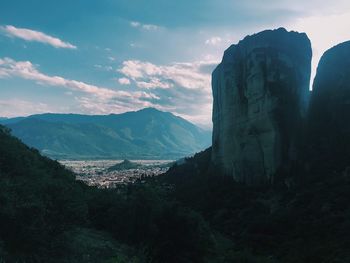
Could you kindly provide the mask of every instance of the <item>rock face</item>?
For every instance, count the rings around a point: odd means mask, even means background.
[[[297,137],[307,110],[308,101],[312,51],[310,42],[305,33],[289,32],[281,28],[276,30],[269,30],[247,37],[236,45],[232,45],[225,51],[222,61],[214,71],[212,75],[212,87],[214,100],[213,109],[213,122],[212,163],[226,175],[231,176],[237,181],[252,184],[258,184],[272,182],[274,174],[288,165],[297,155]]]
[[[308,140],[310,144],[311,151],[309,155],[313,164],[318,167],[320,171],[339,170],[344,170],[344,168],[349,167],[350,153],[350,41],[340,44],[326,51],[322,57],[319,63],[316,76],[314,81],[312,94],[310,102],[310,109],[308,123]]]

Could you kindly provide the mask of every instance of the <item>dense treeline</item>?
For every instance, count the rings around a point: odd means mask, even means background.
[[[88,187],[76,181],[74,175],[56,162],[39,155],[37,150],[29,148],[10,135],[8,130],[1,126],[0,135],[0,261],[9,262],[203,262],[205,258],[210,256],[213,240],[209,227],[199,214],[182,206],[169,194],[170,188],[152,181],[146,184],[135,184],[122,189],[104,190]]]
[[[297,180],[293,183],[257,188],[247,187],[214,175],[215,171],[210,165],[211,148],[188,159],[183,165],[174,166],[166,175],[117,189],[103,190],[89,187],[75,180],[74,175],[56,162],[41,156],[36,150],[29,148],[10,135],[6,128],[0,127],[0,261],[9,262],[170,262],[291,262],[350,262],[350,177],[347,171],[329,176],[323,173],[308,180]],[[299,178],[307,176],[300,173]]]
[[[168,182],[172,182],[176,187],[176,199],[192,208],[203,216],[211,227],[211,231],[219,233],[232,242],[227,247],[222,243],[218,247],[227,249],[220,255],[224,258],[223,262],[284,262],[288,263],[313,262],[350,262],[350,173],[348,168],[342,171],[311,169],[297,168],[293,173],[294,180],[277,181],[273,186],[257,187],[249,187],[238,184],[227,178],[221,178],[215,174],[215,170],[210,165],[211,148],[191,158],[184,166],[172,168],[164,178]]]

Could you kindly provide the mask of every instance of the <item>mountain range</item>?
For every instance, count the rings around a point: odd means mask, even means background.
[[[160,111],[154,108],[146,108],[138,111],[119,114],[101,115],[55,114],[51,113],[32,115],[27,117],[5,118],[0,118],[0,123],[10,128],[13,135],[19,138],[26,144],[39,150],[42,154],[55,159],[93,159],[97,158],[144,159],[171,159],[183,157],[204,149],[211,144],[211,132],[200,128],[186,120],[171,113]]]

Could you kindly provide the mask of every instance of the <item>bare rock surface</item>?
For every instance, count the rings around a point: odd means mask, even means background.
[[[286,31],[283,27],[275,30],[267,30],[245,38],[236,45],[232,45],[225,51],[222,61],[214,71],[212,75],[212,87],[214,100],[213,109],[213,140],[212,163],[226,175],[231,176],[237,181],[252,184],[267,183],[273,181],[273,176],[279,171],[284,169],[297,158],[298,138],[307,110],[309,94],[309,87],[312,51],[310,42],[306,34]]]

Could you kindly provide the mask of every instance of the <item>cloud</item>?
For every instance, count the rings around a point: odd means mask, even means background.
[[[156,65],[152,63],[136,60],[127,60],[122,63],[122,67],[118,71],[130,80],[134,82],[138,88],[152,91],[159,99],[154,102],[159,109],[172,112],[196,123],[200,123],[207,127],[211,127],[211,112],[212,106],[211,83],[211,73],[213,69],[218,63],[218,61],[199,61],[191,63],[173,63],[169,65]]]
[[[298,19],[291,24],[287,25],[290,29],[297,30],[301,32],[306,32],[311,41],[313,50],[311,82],[311,85],[316,74],[317,66],[321,57],[326,50],[342,42],[350,40],[350,12],[348,11],[341,14],[319,15],[311,16],[303,18]]]
[[[47,112],[51,112],[50,108],[47,104],[39,102],[33,102],[15,98],[11,98],[13,99],[0,100],[0,107],[1,117],[11,117],[22,116],[26,116],[29,114],[33,114]]]
[[[130,43],[130,47],[135,48],[141,48],[144,46],[142,44],[136,43]]]
[[[141,25],[141,23],[135,21],[131,21],[130,24],[132,27],[140,27]]]
[[[48,44],[56,48],[58,48],[77,49],[77,47],[67,42],[64,42],[58,38],[53,37],[46,34],[42,32],[36,31],[29,29],[21,28],[17,28],[11,25],[7,25],[5,26],[1,26],[0,29],[1,31],[5,32],[8,36],[15,37],[26,40],[27,41],[33,41],[40,42],[46,44]]]
[[[132,111],[141,109],[147,107],[157,107],[154,101],[157,101],[159,98],[153,94],[142,92],[143,100],[137,99],[132,99],[131,101],[129,97],[113,97],[108,99],[97,97],[86,97],[88,96],[76,97],[75,99],[79,105],[79,111],[84,112],[82,113],[99,114],[122,113],[128,111]]]
[[[152,24],[143,24],[139,22],[135,21],[131,21],[130,24],[130,26],[135,28],[139,28],[149,31],[155,31],[161,28],[160,27],[160,26]]]
[[[214,46],[220,44],[222,41],[223,40],[219,37],[213,37],[211,38],[206,40],[205,43],[207,45],[212,45]]]
[[[151,24],[146,24],[142,25],[142,28],[146,30],[158,30],[159,28],[159,26]]]
[[[16,61],[10,58],[0,59],[0,78],[8,78],[15,77],[34,81],[40,85],[45,86],[51,86],[62,87],[74,92],[76,100],[81,103],[80,107],[83,107],[84,112],[92,111],[88,113],[111,113],[115,109],[119,109],[122,111],[133,109],[139,109],[145,107],[154,106],[154,104],[160,98],[151,92],[139,91],[132,91],[114,90],[90,84],[80,81],[67,79],[59,76],[50,76],[40,72],[30,61]],[[79,95],[83,92],[83,96]]]
[[[106,88],[102,88],[94,85],[87,84],[83,82],[74,80],[66,79],[62,77],[58,76],[51,76],[41,73],[31,62],[27,61],[16,61],[10,58],[0,59],[0,76],[5,77],[17,77],[25,79],[34,81],[41,85],[58,86],[68,88],[73,90],[87,93],[96,94],[100,96],[106,97],[115,95],[116,91],[111,90]]]
[[[137,81],[136,83],[138,88],[152,89],[156,88],[167,89],[173,87],[173,84],[165,81],[164,82],[159,78],[155,77],[151,77],[146,81]]]
[[[210,72],[201,72],[207,67],[213,69],[218,62],[216,61],[205,61],[190,63],[175,63],[165,66],[158,66],[149,62],[144,62],[137,60],[128,60],[123,62],[122,66],[118,71],[127,77],[135,81],[136,85],[140,88],[160,88],[167,89],[172,87],[175,85],[188,89],[207,89],[210,84],[211,77]]]
[[[118,81],[121,85],[129,85],[130,84],[130,80],[127,78],[119,78]]]
[[[109,66],[103,66],[99,64],[95,64],[94,67],[99,70],[110,71],[114,70],[113,69],[113,67]]]

